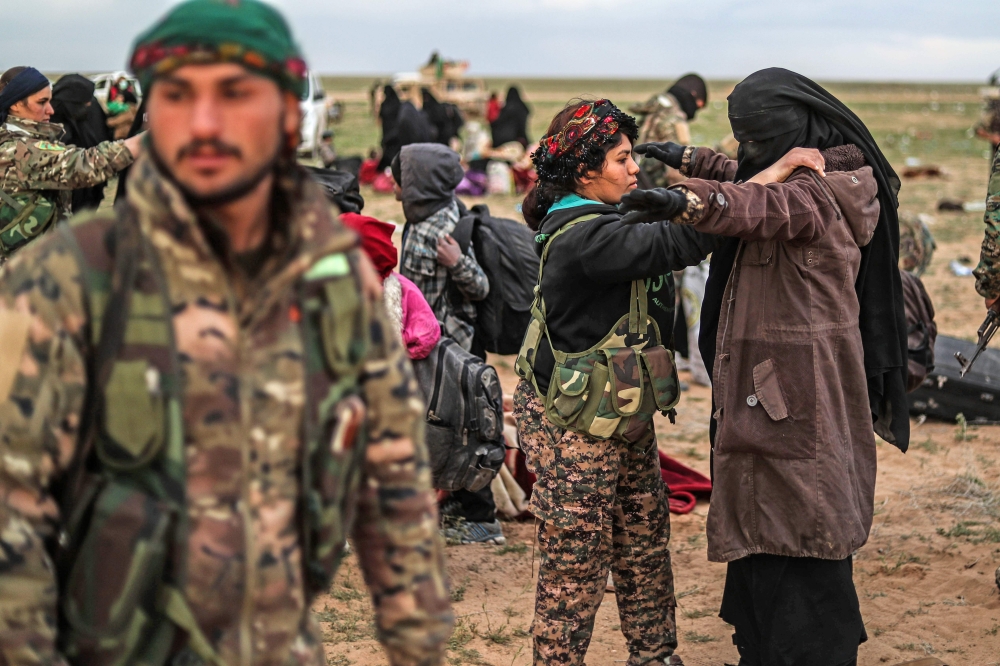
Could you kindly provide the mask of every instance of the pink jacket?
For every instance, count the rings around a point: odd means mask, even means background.
[[[410,358],[414,360],[426,358],[431,352],[441,337],[440,325],[434,313],[419,289],[412,281],[398,273],[392,272],[384,282],[386,307],[390,316],[400,328],[402,337]]]

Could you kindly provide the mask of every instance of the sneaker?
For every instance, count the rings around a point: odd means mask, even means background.
[[[481,543],[497,545],[504,545],[506,542],[499,519],[491,522],[470,522],[462,521],[451,525],[447,525],[442,528],[442,534],[449,544],[464,544]]]

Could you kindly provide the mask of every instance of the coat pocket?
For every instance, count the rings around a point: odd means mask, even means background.
[[[749,453],[779,459],[815,459],[816,451],[818,409],[813,347],[811,341],[803,343],[748,341],[739,341],[734,345],[722,399],[723,407],[715,449],[720,453]]]
[[[768,359],[753,367],[753,380],[757,399],[768,415],[774,421],[781,421],[788,417],[788,409],[776,372],[773,359]]]

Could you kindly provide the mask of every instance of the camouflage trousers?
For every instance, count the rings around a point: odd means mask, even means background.
[[[530,470],[537,475],[529,507],[539,521],[540,564],[533,626],[534,664],[582,665],[591,639],[596,614],[604,595],[609,569],[613,576],[622,630],[629,648],[628,666],[664,664],[677,646],[673,579],[669,549],[670,527],[666,488],[660,475],[654,432],[636,444],[596,438],[556,427],[545,415],[544,406],[529,383],[522,381],[514,394],[514,409],[520,440]]]

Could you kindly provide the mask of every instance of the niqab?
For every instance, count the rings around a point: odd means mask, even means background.
[[[61,124],[65,131],[62,142],[81,148],[91,148],[113,138],[104,111],[94,97],[95,85],[92,81],[78,74],[68,74],[59,79],[54,86],[51,101],[54,113],[49,122]],[[72,194],[72,209],[75,213],[85,209],[97,209],[104,197],[104,183],[90,187],[75,189]]]
[[[422,112],[433,127],[435,131],[435,136],[431,139],[446,146],[451,138],[450,131],[450,121],[443,106],[434,96],[428,88],[422,88],[421,92],[422,98]]]
[[[390,84],[383,87],[384,97],[379,109],[379,117],[382,129],[382,139],[381,143],[383,156],[378,169],[383,170],[391,163],[392,159],[398,152],[398,145],[392,154],[386,157],[387,149],[387,141],[392,141],[396,132],[396,126],[401,106],[401,102],[394,88]]]
[[[693,120],[698,110],[697,99],[707,104],[708,98],[706,82],[698,74],[687,74],[676,81],[666,92],[675,97],[688,120]]]
[[[825,149],[852,143],[862,151],[878,184],[881,215],[870,244],[861,249],[861,264],[855,286],[860,306],[859,326],[863,345],[869,397],[876,433],[905,452],[909,439],[908,407],[906,397],[907,341],[902,289],[897,267],[899,236],[897,208],[898,178],[862,121],[833,95],[806,77],[778,67],[756,72],[737,85],[729,99],[729,116],[736,139],[740,141],[736,182],[745,181],[771,165],[794,147]],[[739,240],[729,239],[713,255],[703,306],[699,347],[711,373],[715,358],[717,333],[723,294],[739,248]]]
[[[384,137],[382,159],[380,163],[390,167],[393,160],[404,146],[416,143],[427,143],[433,141],[435,137],[435,130],[424,114],[409,101],[401,102],[393,133]],[[385,169],[384,165],[379,167]]]
[[[527,125],[530,114],[530,109],[522,100],[518,89],[512,86],[508,90],[505,103],[498,117],[491,125],[493,147],[497,148],[506,143],[517,141],[525,147],[530,143],[527,134]]]

